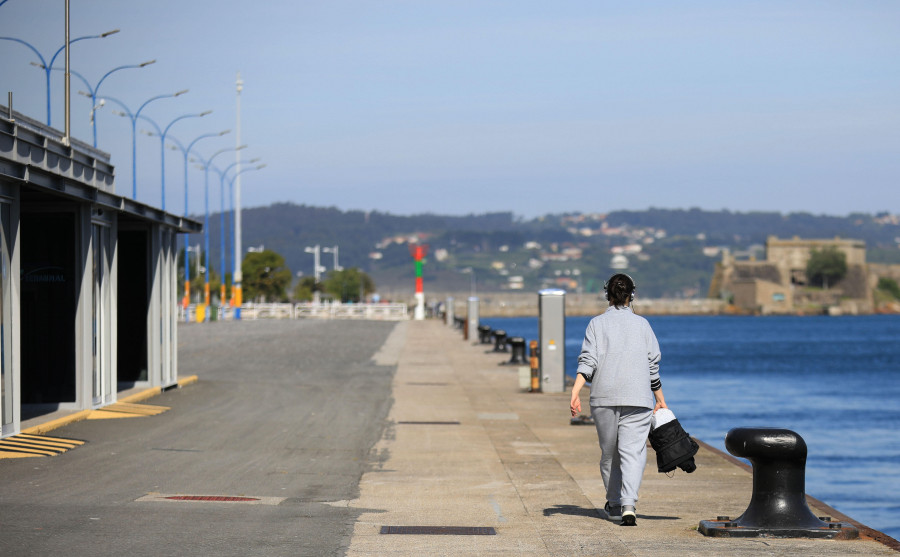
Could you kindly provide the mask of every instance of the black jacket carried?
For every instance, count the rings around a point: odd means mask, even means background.
[[[659,473],[668,473],[678,467],[689,474],[697,469],[694,456],[699,450],[699,446],[682,427],[676,418],[671,420],[651,430],[649,438],[652,447],[656,452],[658,469]]]

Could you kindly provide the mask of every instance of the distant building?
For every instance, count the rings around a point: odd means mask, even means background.
[[[524,290],[524,277],[516,275],[518,276],[509,276],[507,286],[511,290]]]
[[[728,300],[741,311],[766,314],[773,313],[790,313],[820,310],[824,308],[852,313],[873,311],[872,289],[877,282],[876,272],[883,275],[887,270],[866,264],[866,244],[859,240],[837,238],[831,239],[780,239],[771,235],[766,241],[764,261],[752,259],[739,261],[725,249],[711,282],[709,296]],[[848,270],[844,278],[832,288],[825,290],[805,288],[808,283],[806,268],[811,251],[834,247],[845,254]]]

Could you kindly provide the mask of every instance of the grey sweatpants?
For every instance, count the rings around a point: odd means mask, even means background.
[[[591,406],[591,413],[594,420],[602,453],[600,464],[602,480],[607,491],[606,500],[612,505],[635,505],[638,499],[638,494],[646,461],[646,447],[652,414],[652,409],[643,407],[621,406],[606,407],[600,406]]]

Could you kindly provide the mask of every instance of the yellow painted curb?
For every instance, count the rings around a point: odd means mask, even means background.
[[[91,410],[83,410],[39,425],[24,429],[20,433],[39,435],[58,428],[86,419],[91,412]]]
[[[152,387],[140,392],[121,398],[117,402],[133,403],[145,400],[161,394],[162,390],[160,387]]]
[[[192,375],[178,380],[178,386],[183,387],[197,383],[199,379],[197,375]]]
[[[90,416],[93,410],[84,410],[41,424],[24,429],[20,433],[40,435],[52,430],[86,419]],[[158,395],[163,391],[160,387],[153,387],[118,400],[118,402],[129,403],[133,403],[145,400]],[[178,380],[178,386],[183,387],[197,383],[199,379],[197,375],[193,375]]]

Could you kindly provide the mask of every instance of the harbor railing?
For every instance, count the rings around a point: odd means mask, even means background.
[[[408,306],[402,303],[382,304],[300,303],[295,304],[287,303],[249,303],[241,306],[241,319],[246,320],[269,319],[342,319],[400,321],[409,319]],[[207,310],[209,321],[226,321],[235,319],[233,308],[229,306],[212,306]],[[196,322],[197,309],[195,303],[186,307],[178,306],[180,321]]]

